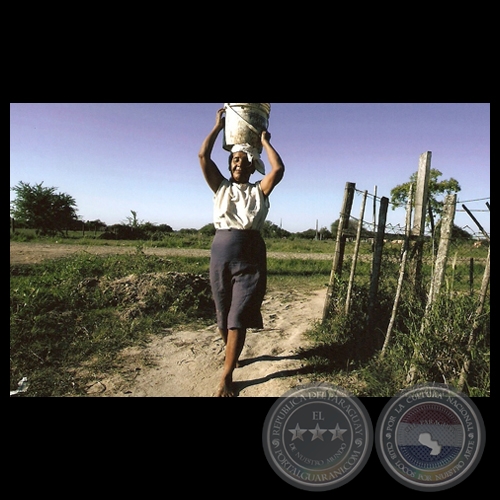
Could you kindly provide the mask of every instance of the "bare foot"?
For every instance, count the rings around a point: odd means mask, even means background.
[[[236,395],[236,390],[234,385],[230,377],[228,378],[223,378],[221,381],[216,394],[216,397],[235,397]]]

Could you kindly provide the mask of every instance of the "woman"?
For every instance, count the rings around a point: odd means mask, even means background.
[[[275,187],[283,178],[285,167],[278,153],[270,143],[271,135],[266,130],[261,133],[262,148],[266,151],[271,170],[260,182],[254,183],[248,181],[257,168],[262,173],[266,172],[257,152],[247,145],[240,145],[233,147],[229,160],[230,179],[226,179],[212,159],[211,155],[215,141],[225,124],[224,109],[218,109],[215,126],[203,142],[199,154],[201,169],[208,184],[214,193],[214,223],[216,231],[211,251],[210,278],[216,309],[218,328],[226,346],[224,366],[221,380],[216,396],[228,397],[236,396],[232,376],[245,342],[247,328],[263,328],[262,317],[260,310],[265,293],[267,276],[265,244],[260,234],[270,207],[269,196]]]

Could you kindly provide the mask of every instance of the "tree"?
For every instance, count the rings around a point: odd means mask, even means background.
[[[281,228],[272,222],[268,220],[266,220],[261,231],[262,236],[265,238],[279,238],[290,237],[291,233]]]
[[[164,223],[160,224],[159,223],[156,227],[156,230],[165,233],[171,233],[173,232],[173,228],[169,225]]]
[[[87,220],[85,223],[87,227],[95,231],[100,231],[105,229],[107,225],[99,219],[95,219],[97,220]]]
[[[429,175],[429,183],[428,196],[433,215],[442,215],[444,200],[437,199],[438,197],[459,192],[461,188],[457,180],[453,178],[445,180],[437,181],[442,174],[439,170],[431,168]],[[395,187],[391,190],[391,204],[393,210],[406,205],[411,184],[416,185],[418,171],[410,176],[410,181]]]
[[[16,199],[11,202],[11,216],[23,224],[27,227],[35,229],[38,234],[44,235],[60,233],[63,234],[79,219],[76,215],[76,203],[73,197],[64,193],[56,193],[57,187],[43,187],[43,182],[32,186],[28,183],[20,181],[17,185],[11,188],[17,195]]]
[[[351,219],[349,222],[349,228],[345,231],[345,235],[351,237],[356,237],[359,223],[357,220]],[[331,237],[335,238],[337,237],[338,227],[341,219],[337,219],[332,223],[330,227],[330,231]],[[373,237],[373,232],[370,231],[363,227],[361,229],[361,237],[365,238],[369,237]]]
[[[452,227],[451,238],[454,240],[473,240],[473,235],[469,233],[455,224],[454,223]],[[441,221],[438,221],[435,228],[435,234],[436,238],[440,238],[441,225]]]
[[[327,239],[332,238],[332,234],[330,230],[329,231],[327,227],[322,227],[321,229],[320,227],[319,234],[320,240],[324,240]]]
[[[128,216],[129,217],[126,217],[127,222],[123,224],[125,224],[132,228],[138,228],[142,226],[144,221],[139,221],[138,217],[137,216],[137,212],[133,210],[130,210],[132,217]]]
[[[208,223],[199,229],[199,232],[203,235],[207,236],[211,236],[215,235],[216,230],[213,223]]]
[[[304,231],[295,233],[295,236],[299,238],[314,240],[316,236],[316,230],[314,229],[309,229]]]

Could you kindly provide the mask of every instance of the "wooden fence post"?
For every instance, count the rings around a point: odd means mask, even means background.
[[[343,202],[338,225],[335,250],[330,277],[330,279],[326,295],[323,312],[323,321],[325,321],[329,315],[330,307],[333,296],[335,277],[341,275],[346,239],[345,230],[348,228],[354,195],[355,187],[355,183],[347,182],[345,188]]]
[[[401,259],[399,276],[395,298],[390,320],[381,352],[381,358],[383,357],[389,343],[396,316],[403,284],[408,253],[410,236],[411,224],[412,203],[413,191],[413,185],[411,185],[408,197],[406,210],[405,231],[405,235]]]
[[[423,239],[425,226],[426,214],[428,202],[428,195],[430,172],[431,159],[432,153],[429,151],[421,154],[419,158],[419,167],[417,175],[417,180],[415,194],[415,202],[414,219],[412,233],[415,240],[414,246],[412,252],[413,264],[411,270],[412,279],[418,295],[423,297],[422,280]]]
[[[428,321],[428,316],[442,286],[449,249],[456,207],[456,194],[446,196],[441,223],[440,240],[432,278],[428,294],[427,301],[420,329],[420,343],[415,343],[413,355],[413,359],[421,357],[420,344],[425,342],[424,335],[426,326]],[[416,366],[412,362],[407,378],[407,382],[414,383],[417,372]]]
[[[444,279],[445,268],[449,250],[453,225],[455,213],[456,201],[456,194],[451,195],[447,195],[445,199],[443,213],[441,220],[440,240],[437,255],[435,262],[433,277],[431,283],[428,297],[427,308],[428,310],[438,295]]]
[[[387,210],[389,201],[387,197],[382,197],[380,201],[379,214],[379,220],[374,249],[372,270],[369,293],[369,300],[367,316],[367,330],[369,334],[372,328],[373,318],[373,313],[378,289],[382,256],[386,223]]]
[[[488,241],[490,241],[490,237],[479,222],[470,211],[463,203],[462,206],[462,207],[475,223],[480,230]],[[489,204],[488,207],[489,209]]]
[[[476,333],[479,317],[482,315],[487,291],[490,279],[490,251],[491,247],[489,247],[488,252],[479,298],[479,302],[475,312],[475,315],[471,331],[469,336],[467,350],[466,358],[463,365],[459,379],[458,386],[458,390],[462,391],[466,382],[470,368],[471,360],[471,352],[476,340]]]
[[[472,256],[469,261],[469,291],[471,297],[473,295],[474,285],[474,259]]]
[[[419,158],[419,167],[417,175],[417,181],[415,193],[415,202],[414,219],[412,233],[415,236],[422,236],[424,232],[428,199],[429,178],[432,153],[429,151],[421,154]]]
[[[351,267],[351,271],[348,286],[345,308],[345,313],[348,314],[350,309],[352,291],[359,250],[362,229],[365,209],[367,194],[366,189],[363,194],[358,225],[355,245]]]

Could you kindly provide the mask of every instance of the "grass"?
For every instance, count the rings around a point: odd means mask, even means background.
[[[268,258],[268,287],[272,289],[275,288],[282,290],[297,289],[305,291],[317,290],[326,287],[328,283],[331,267],[331,261],[315,260],[293,259],[282,259]]]
[[[136,253],[129,255],[101,257],[83,254],[33,265],[11,266],[10,291],[10,352],[11,390],[15,389],[19,380],[26,375],[30,380],[30,395],[42,396],[79,395],[84,393],[86,380],[74,377],[75,369],[82,363],[88,363],[91,371],[112,369],[116,353],[125,347],[136,343],[147,342],[150,334],[163,334],[168,328],[182,324],[206,324],[214,321],[207,282],[202,278],[208,264],[196,259],[168,259]],[[169,272],[182,277],[181,273],[189,273],[190,279],[182,283],[161,281],[153,278]],[[142,284],[132,280],[134,276],[152,278]]]
[[[48,260],[38,264],[10,265],[10,386],[13,391],[23,376],[27,376],[30,384],[29,396],[46,396],[83,395],[93,374],[114,368],[117,353],[126,346],[148,342],[151,335],[164,335],[170,328],[208,325],[215,321],[208,283],[209,258],[178,257],[167,259],[137,251],[126,255],[97,256],[83,252],[62,259]],[[313,289],[323,285],[329,270],[328,261],[281,260],[269,258],[269,288],[285,288]],[[175,273],[177,281],[167,281],[166,273]],[[181,272],[188,274],[186,280],[179,282]],[[87,366],[84,373],[78,369],[83,365]]]
[[[380,355],[390,317],[394,298],[392,287],[381,286],[374,320],[369,329],[366,314],[369,300],[367,287],[355,287],[355,299],[348,314],[344,313],[346,284],[340,281],[336,286],[336,293],[330,316],[322,323],[318,322],[307,334],[315,343],[315,355],[309,359],[316,377],[321,376],[322,380],[344,386],[359,396],[392,396],[409,385],[434,382],[445,383],[458,387],[461,371],[467,356],[471,356],[473,367],[462,390],[472,396],[490,396],[490,304],[488,296],[484,311],[477,320],[472,351],[468,353],[468,341],[472,331],[477,305],[477,297],[464,293],[443,293],[434,304],[424,323],[423,319],[425,307],[408,284],[403,289],[403,295],[391,339],[386,351]],[[417,377],[410,382],[407,377],[411,367],[415,368]]]
[[[86,385],[96,373],[115,369],[117,352],[125,347],[150,342],[150,335],[166,335],[170,329],[189,325],[197,327],[214,323],[213,311],[208,303],[208,258],[166,258],[145,254],[141,251],[149,242],[105,242],[135,247],[135,253],[102,257],[83,252],[67,258],[48,261],[34,265],[10,265],[10,388],[16,390],[18,381],[26,375],[31,386],[25,396],[62,396],[86,394]],[[398,269],[398,251],[394,250],[384,260],[378,298],[370,331],[367,330],[367,318],[370,260],[358,262],[351,309],[347,315],[344,310],[347,285],[344,280],[337,280],[331,314],[327,321],[312,326],[308,334],[314,343],[306,360],[315,378],[340,385],[360,396],[390,396],[405,387],[410,363],[416,364],[420,381],[455,383],[467,354],[467,345],[476,306],[477,291],[484,268],[483,254],[475,254],[473,289],[471,294],[469,260],[457,259],[447,268],[446,289],[421,332],[423,305],[412,293],[408,286],[404,287],[399,314],[388,349],[383,358],[379,355],[392,308]],[[268,258],[268,286],[270,290],[316,290],[325,287],[329,281],[331,260]],[[467,392],[474,396],[490,396],[490,350],[489,295],[484,312],[477,324],[476,339],[471,354],[473,368],[468,378]],[[334,242],[272,240],[267,243],[268,251],[319,253],[321,248],[333,253]],[[206,241],[190,234],[184,244],[209,247],[210,237]],[[347,256],[343,273],[349,275],[350,263]],[[72,243],[89,245],[87,240],[75,238]],[[426,265],[423,272],[428,276],[432,270]],[[167,273],[176,273],[177,278],[168,277]],[[346,257],[352,250],[348,243]],[[419,356],[413,356],[418,346]]]

